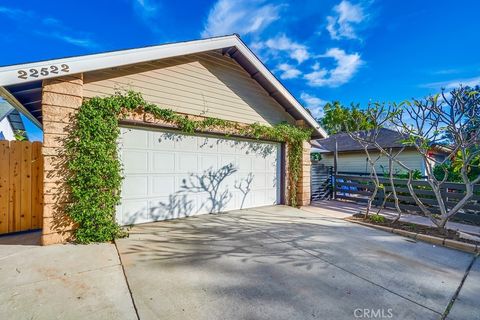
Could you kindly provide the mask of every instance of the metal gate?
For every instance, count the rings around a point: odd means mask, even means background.
[[[333,171],[333,167],[323,165],[318,162],[312,161],[311,170],[311,201],[313,202],[327,199],[331,199],[333,194],[332,177]]]

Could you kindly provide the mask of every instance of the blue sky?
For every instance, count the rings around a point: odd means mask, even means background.
[[[424,96],[455,85],[480,83],[479,35],[480,25],[480,1],[474,0],[449,1],[445,0],[363,1],[356,0],[276,1],[247,0],[241,1],[226,0],[208,1],[126,0],[108,1],[104,0],[62,1],[17,1],[3,0],[0,4],[0,25],[3,31],[0,35],[0,65],[4,65],[128,48],[235,33],[240,34],[243,39],[297,98],[316,115],[320,115],[324,101],[339,100],[346,104],[353,102],[365,105],[370,101],[399,101],[407,98]]]

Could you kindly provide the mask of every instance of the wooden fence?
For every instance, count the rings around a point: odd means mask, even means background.
[[[40,142],[18,141],[0,141],[0,234],[29,230],[38,229],[42,228],[43,208],[43,158],[41,149],[42,145]]]
[[[371,178],[357,175],[337,174],[335,177],[335,198],[363,203],[367,202],[374,189],[374,185]],[[474,190],[475,194],[464,207],[462,212],[458,213],[454,219],[471,222],[476,224],[480,223],[480,185],[476,185]],[[397,194],[400,201],[400,208],[404,211],[417,212],[421,212],[407,189],[407,179],[394,179],[394,183]],[[433,192],[427,181],[418,180],[412,183],[415,189],[415,192],[424,204],[434,213],[440,212]],[[442,195],[448,208],[452,208],[464,196],[465,188],[464,184],[454,183],[443,183]],[[380,182],[384,185],[383,189],[378,191],[377,197],[375,198],[374,205],[378,206],[383,203],[384,197],[392,192],[389,178],[379,178]],[[385,207],[395,208],[392,195],[385,203]]]

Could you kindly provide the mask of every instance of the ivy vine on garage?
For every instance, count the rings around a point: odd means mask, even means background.
[[[120,201],[120,191],[122,179],[122,167],[118,155],[117,142],[119,135],[119,121],[124,118],[131,112],[142,112],[173,126],[187,134],[198,132],[222,132],[227,136],[233,134],[251,138],[286,142],[288,147],[289,184],[290,188],[289,196],[291,205],[296,206],[297,186],[302,164],[303,141],[310,140],[311,130],[297,127],[286,123],[269,126],[256,123],[247,125],[211,117],[196,119],[177,113],[170,109],[163,109],[144,100],[140,93],[132,91],[118,92],[112,96],[92,98],[84,101],[76,116],[76,121],[67,138],[66,147],[67,167],[69,171],[67,182],[71,190],[71,202],[67,208],[67,212],[76,225],[75,238],[77,242],[82,243],[110,241],[123,235],[122,229],[115,221],[115,210]]]

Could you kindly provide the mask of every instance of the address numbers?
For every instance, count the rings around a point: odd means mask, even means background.
[[[43,76],[41,77],[47,76],[51,74],[59,74],[66,73],[70,72],[69,65],[65,64],[60,64],[62,65],[53,65],[45,67],[39,68],[22,69],[17,71],[18,75],[17,77],[20,79],[39,78],[37,77]]]

